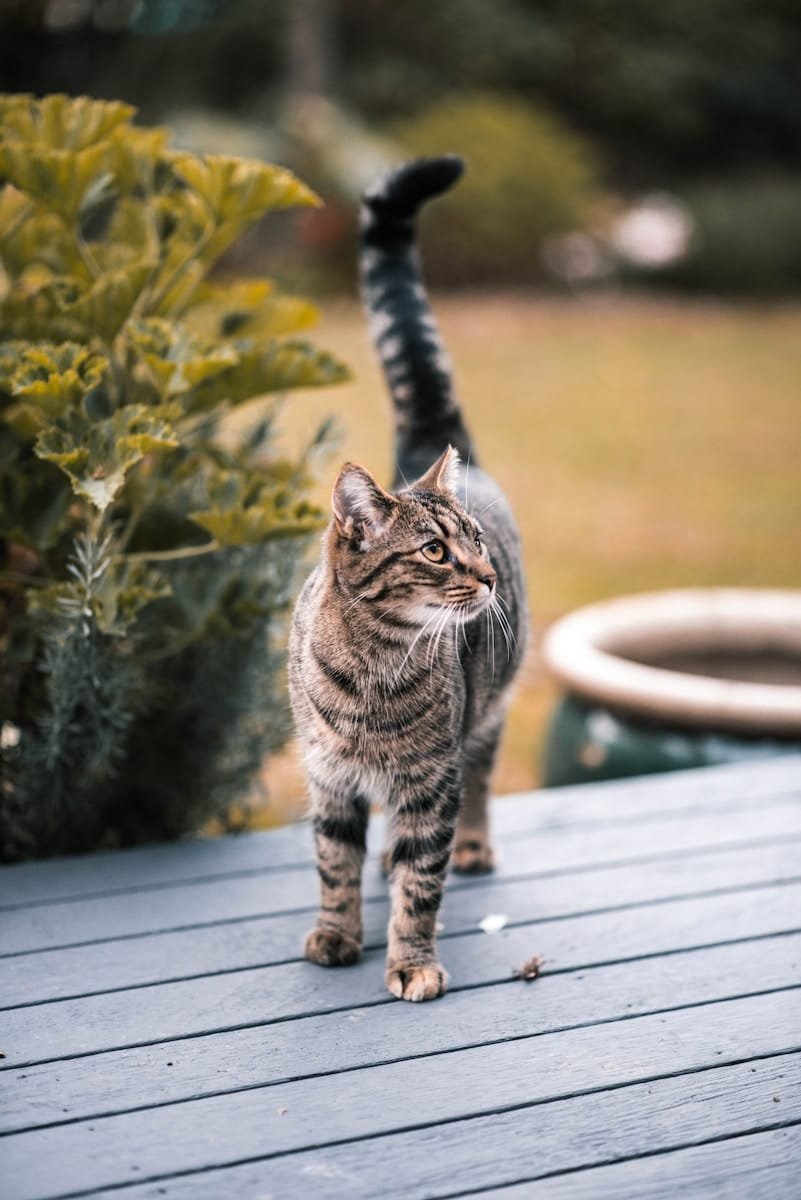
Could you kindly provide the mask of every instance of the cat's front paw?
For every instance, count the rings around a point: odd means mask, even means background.
[[[385,974],[385,981],[389,990],[396,998],[414,1002],[426,1001],[440,997],[448,990],[448,975],[442,966],[435,962],[422,965],[402,963],[388,964]]]
[[[304,957],[310,961],[325,966],[333,966],[350,965],[358,961],[361,954],[361,944],[355,938],[343,931],[316,926],[306,937],[304,948]]]
[[[486,874],[495,870],[495,856],[491,846],[487,840],[478,838],[464,838],[456,842],[452,855],[451,862],[452,869],[457,873],[468,874]]]

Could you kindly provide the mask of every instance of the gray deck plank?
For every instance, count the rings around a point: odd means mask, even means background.
[[[308,825],[217,841],[200,841],[0,869],[0,1135],[0,1191],[4,1200],[46,1200],[83,1194],[183,1200],[397,1197],[438,1200],[466,1193],[554,1200],[664,1200],[680,1193],[696,1200],[762,1200],[796,1186],[801,1166],[801,755],[777,760],[504,798],[493,809],[502,868],[489,880],[450,879],[443,911],[442,957],[452,974],[451,996],[434,1006],[400,1005],[385,992],[382,967],[387,888],[373,855],[366,874],[366,958],[348,971],[323,971],[296,957],[318,900]],[[541,980],[530,985],[511,978],[513,967],[536,952],[546,960]],[[491,936],[476,927],[488,912],[505,913],[507,926]],[[373,853],[381,842],[381,818],[371,823]]]
[[[70,1191],[79,1191],[171,1171],[185,1171],[323,1144],[440,1123],[652,1079],[797,1050],[801,1041],[799,994],[793,991],[705,1005],[679,1012],[572,1030],[568,1041],[558,1034],[473,1049],[397,1063],[206,1099],[8,1136],[2,1143],[2,1160],[7,1199],[59,1194],[65,1161],[70,1163]],[[801,1088],[788,1085],[787,1105],[801,1120]],[[685,1075],[688,1094],[695,1080]]]
[[[314,917],[305,911],[240,922],[103,942],[0,959],[0,1009],[13,1006],[271,964],[300,958],[303,938]],[[770,845],[655,861],[645,871],[640,864],[556,875],[547,879],[506,881],[487,878],[446,895],[441,912],[442,940],[476,929],[488,912],[505,913],[512,924],[526,919],[549,920],[625,906],[801,879],[801,843],[781,840]],[[387,918],[387,902],[385,898],[365,904],[365,944],[370,948],[384,944]]]
[[[758,806],[766,799],[799,795],[801,791],[801,753],[764,761],[730,764],[717,767],[606,781],[502,796],[494,801],[495,828],[499,834],[526,830],[612,823],[647,821],[668,813],[688,815],[703,812],[729,813],[743,807]]]
[[[539,1190],[523,1191],[523,1196],[563,1200],[557,1189],[568,1181],[548,1175],[607,1163],[611,1157],[625,1158],[734,1137],[746,1130],[770,1130],[778,1124],[801,1119],[801,1063],[796,1056],[771,1059],[597,1093],[375,1139],[314,1150],[135,1186],[120,1194],[130,1200],[215,1200],[228,1196],[241,1200],[295,1200],[312,1194],[329,1200],[439,1200],[522,1179],[544,1179]],[[792,1165],[798,1160],[798,1125],[783,1130],[755,1135],[747,1162],[757,1171],[763,1152]],[[733,1168],[726,1200],[794,1200],[794,1192],[739,1192],[739,1138],[724,1143],[732,1149]],[[592,1190],[593,1171],[588,1173],[589,1187],[580,1200],[599,1200],[604,1193]],[[678,1195],[703,1200],[692,1190],[656,1194],[672,1200]],[[638,1200],[652,1200],[648,1193],[635,1194]],[[625,1194],[611,1193],[615,1200],[625,1200]]]
[[[310,863],[312,842],[305,824],[263,833],[248,834],[221,840],[197,840],[10,866],[0,870],[0,907],[25,905],[151,887],[170,887],[181,882]],[[758,806],[764,798],[801,792],[801,755],[661,775],[522,794],[495,801],[495,820],[499,833],[598,823],[646,820],[667,812],[729,811],[741,805]],[[376,849],[380,839],[380,822],[374,822],[373,839]]]
[[[100,903],[94,898],[33,907],[16,912],[0,929],[0,954],[20,953],[118,937],[205,925],[218,921],[315,908],[318,882],[313,868],[297,868],[290,871],[277,870],[264,875],[209,881],[163,890],[150,890],[109,896]],[[500,842],[501,860],[496,878],[545,877],[551,873],[628,861],[657,860],[685,853],[699,853],[711,848],[731,848],[801,835],[801,795],[796,799],[784,798],[729,815],[724,821],[719,814],[671,815],[630,826],[595,827],[592,831],[551,829],[532,835],[515,834]],[[387,887],[374,864],[365,874],[365,897],[382,897]],[[448,884],[455,890],[471,885],[453,877]]]
[[[793,1200],[801,1190],[801,1125],[763,1133],[747,1135],[656,1155],[651,1155],[535,1182],[531,1181],[480,1192],[481,1200],[601,1200],[605,1196],[617,1200],[676,1200],[676,1196],[691,1196],[693,1200],[761,1200]]]
[[[791,937],[667,955],[638,962],[635,970],[628,964],[544,976],[534,985],[514,981],[451,994],[446,1005],[422,1008],[388,1002],[367,1010],[357,1009],[84,1057],[4,1072],[0,1086],[0,1131],[6,1132],[221,1092],[339,1071],[502,1040],[542,1035],[572,1028],[801,985],[801,934]],[[756,951],[759,957],[758,976],[743,970]]]
[[[188,838],[175,841],[10,865],[0,870],[0,910],[88,897],[100,897],[122,892],[164,887],[204,879],[218,879],[240,874],[263,873],[296,865],[307,865],[310,860],[310,836],[307,822],[300,821],[275,830],[256,831],[220,838]]]
[[[7,1067],[199,1033],[341,1009],[383,1003],[388,998],[383,982],[383,952],[373,951],[347,970],[325,970],[303,961],[9,1010],[2,1015]],[[455,989],[508,980],[513,967],[536,953],[543,955],[549,971],[560,971],[684,949],[796,931],[801,923],[801,885],[794,884],[698,899],[670,901],[652,908],[627,909],[552,922],[524,924],[493,935],[478,933],[448,939],[442,954]]]

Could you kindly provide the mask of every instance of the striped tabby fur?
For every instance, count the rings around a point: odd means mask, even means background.
[[[437,960],[435,926],[446,870],[487,871],[493,866],[487,819],[488,782],[502,727],[508,688],[521,660],[525,639],[526,609],[518,534],[503,492],[479,466],[453,390],[452,373],[422,286],[415,244],[415,215],[422,201],[448,188],[461,173],[461,160],[448,157],[413,162],[383,176],[365,195],[362,213],[361,277],[370,326],[394,403],[398,478],[389,493],[362,467],[346,463],[335,482],[332,498],[333,518],[324,537],[322,561],[307,581],[296,606],[290,646],[290,692],[311,793],[321,898],[319,918],[305,945],[306,957],[325,966],[353,963],[362,951],[361,876],[370,803],[382,800],[388,812],[392,904],[385,979],[393,995],[418,1002],[444,993],[448,977]]]

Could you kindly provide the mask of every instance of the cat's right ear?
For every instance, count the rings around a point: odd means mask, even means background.
[[[367,540],[381,532],[387,525],[397,504],[396,499],[384,491],[365,468],[351,463],[345,463],[335,482],[332,493],[332,508],[338,531],[343,537]]]

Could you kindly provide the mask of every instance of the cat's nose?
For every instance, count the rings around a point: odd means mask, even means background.
[[[490,593],[493,591],[496,580],[496,572],[491,571],[479,576],[479,582],[485,585],[488,589]]]

